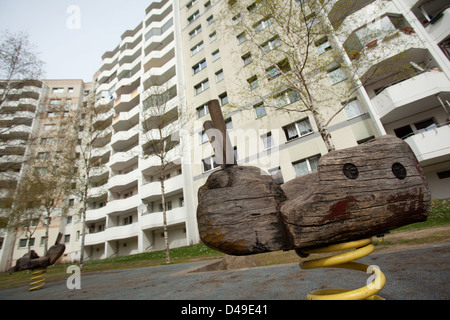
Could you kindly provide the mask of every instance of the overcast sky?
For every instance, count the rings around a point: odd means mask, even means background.
[[[134,29],[143,19],[145,15],[145,10],[154,0],[15,0],[0,0],[0,34],[6,29],[12,31],[25,31],[30,35],[30,39],[36,46],[42,60],[46,61],[46,79],[82,79],[86,82],[90,82],[95,72],[100,68],[102,53],[112,50],[119,44],[121,35],[128,29]]]

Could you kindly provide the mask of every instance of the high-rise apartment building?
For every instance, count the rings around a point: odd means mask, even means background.
[[[296,47],[288,39],[276,12],[271,13],[260,0],[164,0],[151,2],[135,29],[124,32],[116,48],[106,53],[92,85],[98,111],[93,127],[96,131],[92,161],[96,165],[89,179],[89,197],[86,219],[85,257],[96,259],[164,249],[161,179],[161,160],[151,144],[159,138],[166,152],[163,175],[170,248],[199,242],[196,217],[197,190],[219,165],[202,125],[209,118],[208,101],[217,99],[221,105],[238,164],[259,166],[280,183],[317,170],[318,160],[330,150],[321,131],[324,123],[336,150],[357,145],[381,135],[392,134],[404,139],[412,148],[425,172],[434,198],[450,198],[450,101],[450,9],[445,1],[413,0],[325,0],[270,1],[283,13],[287,7],[300,14],[304,32],[316,31],[314,40]],[[299,64],[306,52],[313,63],[305,64],[305,79],[318,106],[315,112],[305,109],[305,87],[292,80]],[[57,224],[70,241],[74,260],[79,256],[78,226],[68,231],[75,217]],[[157,119],[169,119],[158,133]],[[74,211],[79,209],[76,198],[69,199]],[[60,86],[47,81],[50,91]],[[288,50],[290,45],[296,48],[297,53]],[[305,39],[297,36],[300,44]]]
[[[171,248],[199,242],[196,223],[193,190],[191,186],[190,164],[181,160],[183,143],[170,143],[183,127],[183,121],[179,114],[186,107],[184,103],[184,84],[180,25],[178,1],[154,2],[147,8],[145,18],[135,28],[124,33],[118,46],[103,55],[103,62],[96,78],[97,85],[96,89],[98,104],[110,104],[101,120],[110,123],[103,129],[102,138],[95,152],[101,160],[102,165],[92,178],[91,196],[86,219],[89,231],[85,241],[87,255],[94,259],[164,249],[163,210],[161,184],[161,159],[158,155],[159,151],[152,148],[152,143],[161,138],[164,143],[164,188],[169,244]],[[160,134],[155,126],[157,119],[170,118]]]
[[[42,81],[24,82],[20,88],[16,88],[9,92],[9,97],[2,103],[3,137],[3,151],[9,154],[3,163],[2,178],[2,186],[9,187],[8,191],[4,190],[4,215],[9,213],[14,199],[19,202],[36,202],[38,197],[40,203],[29,207],[30,213],[22,226],[16,226],[15,230],[3,231],[2,238],[1,265],[2,269],[10,267],[12,262],[20,258],[31,249],[42,257],[46,243],[50,247],[55,241],[59,232],[63,234],[63,242],[66,246],[66,250],[62,260],[68,262],[75,260],[79,255],[80,220],[75,208],[78,201],[76,194],[43,193],[39,191],[31,195],[20,195],[18,191],[18,185],[30,184],[29,175],[36,175],[56,186],[61,187],[58,183],[59,178],[57,171],[61,169],[63,160],[70,147],[70,140],[76,141],[76,137],[65,135],[71,132],[68,126],[73,126],[74,122],[70,120],[78,113],[91,89],[91,84],[86,84],[81,80],[46,80]],[[44,202],[49,200],[53,203],[46,211]],[[31,232],[27,235],[25,223]],[[9,158],[14,154],[14,159]]]
[[[348,147],[387,133],[405,139],[416,154],[427,176],[434,198],[445,198],[449,196],[450,149],[449,104],[450,82],[448,44],[450,34],[448,5],[441,1],[421,1],[409,0],[325,1],[296,1],[277,1],[279,11],[294,5],[304,15],[308,28],[323,25],[329,27],[328,33],[311,44],[309,54],[326,61],[332,53],[339,57],[323,68],[322,73],[328,74],[328,87],[339,93],[339,87],[350,81],[354,89],[352,93],[332,100],[331,110],[339,110],[339,106],[345,106],[329,124],[328,129],[337,149]],[[283,112],[267,106],[271,103],[280,108],[290,104],[289,109],[300,109],[301,97],[289,90],[289,82],[285,88],[253,94],[251,92],[274,80],[281,72],[290,72],[295,61],[285,60],[286,71],[281,62],[287,57],[284,47],[282,25],[275,23],[263,1],[210,1],[194,0],[181,3],[180,10],[186,82],[186,99],[189,111],[200,121],[209,119],[206,102],[212,99],[220,99],[239,164],[255,164],[264,168],[280,182],[314,171],[318,160],[327,150],[318,132],[317,124],[310,112]],[[192,165],[195,190],[203,184],[210,171],[216,167],[213,151],[199,122],[193,129],[192,147],[203,152],[201,162]],[[277,150],[270,161],[267,157],[274,146]],[[279,68],[274,68],[274,59],[280,59]],[[260,58],[275,52],[275,58]],[[314,76],[321,72],[316,70]]]
[[[42,93],[44,89],[44,84],[40,81],[13,82],[10,85],[6,82],[0,82],[0,92],[2,95],[0,109],[0,199],[0,218],[5,224],[12,205],[16,188],[19,181],[31,134],[33,130],[33,121],[37,113],[38,107],[42,98]],[[0,270],[6,269],[6,262],[11,252],[8,245],[10,241],[11,235],[7,233],[5,228],[0,227]]]

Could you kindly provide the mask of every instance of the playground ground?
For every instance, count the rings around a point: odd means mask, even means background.
[[[327,288],[345,288],[354,289],[364,286],[370,275],[355,271],[331,269],[301,270],[298,263],[294,263],[241,269],[204,271],[204,265],[211,264],[211,260],[186,263],[132,269],[85,273],[80,275],[80,289],[70,290],[67,285],[67,278],[49,282],[40,290],[29,292],[26,286],[17,287],[0,290],[0,300],[185,300],[189,301],[204,300],[218,300],[235,301],[250,300],[254,301],[273,300],[305,300],[308,293],[313,290]],[[369,256],[357,261],[379,267],[386,276],[387,283],[378,295],[389,300],[450,300],[450,242],[442,243],[402,246],[389,249],[377,250]]]

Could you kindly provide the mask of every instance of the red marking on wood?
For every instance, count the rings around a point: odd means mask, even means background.
[[[319,221],[319,223],[323,223],[328,221],[332,221],[342,219],[346,219],[351,215],[347,211],[349,204],[357,202],[357,200],[352,196],[347,196],[345,200],[342,200],[332,205],[329,211],[330,213],[325,217]]]

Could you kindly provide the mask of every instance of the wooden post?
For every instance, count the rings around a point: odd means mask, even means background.
[[[216,156],[216,162],[221,165],[222,170],[223,169],[229,166],[236,165],[236,161],[234,155],[234,151],[230,140],[227,131],[226,126],[220,104],[218,100],[212,100],[208,102],[208,107],[212,122],[212,128],[210,123],[203,125],[211,142],[212,136],[214,136],[213,142],[213,146],[215,150]],[[210,128],[207,131],[206,127]]]

